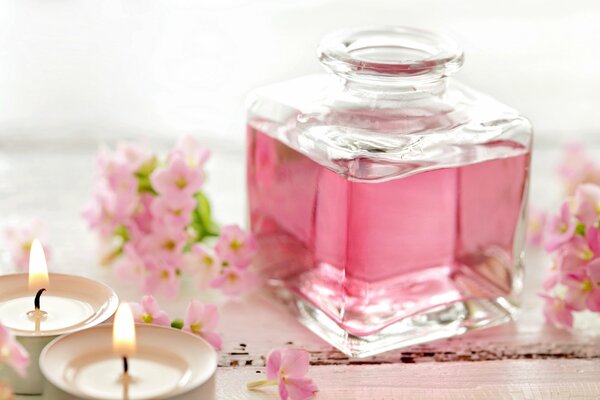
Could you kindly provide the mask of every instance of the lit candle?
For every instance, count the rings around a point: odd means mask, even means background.
[[[28,283],[29,289],[36,292],[34,300],[34,310],[29,312],[28,316],[35,321],[35,330],[36,334],[40,334],[41,324],[41,320],[45,318],[47,314],[41,308],[40,301],[41,295],[49,285],[49,280],[46,260],[43,248],[39,240],[35,238],[31,246],[29,262],[29,272]]]
[[[26,378],[22,379],[8,369],[0,369],[0,379],[9,380],[16,394],[41,394],[44,382],[38,364],[39,355],[45,345],[58,336],[91,327],[110,319],[118,306],[118,298],[112,289],[101,283],[85,278],[71,275],[48,273],[44,252],[41,243],[36,238],[31,245],[29,273],[12,274],[0,276],[0,319],[4,325],[14,333],[19,341],[27,350],[31,359]]]
[[[131,309],[127,303],[123,303],[119,307],[115,316],[113,328],[113,350],[118,356],[122,357],[123,363],[123,372],[121,376],[121,381],[123,385],[123,399],[126,400],[129,398],[129,382],[130,380],[128,362],[128,358],[135,354],[136,347],[135,328],[134,320]]]
[[[136,349],[135,329],[134,318],[130,306],[126,303],[122,303],[119,307],[115,315],[113,329],[113,349],[115,353],[120,355],[123,357],[128,357],[134,354]]]
[[[76,400],[83,399],[122,400],[145,399],[210,400],[215,398],[214,378],[217,365],[217,354],[213,347],[200,337],[176,329],[147,324],[135,325],[128,304],[122,304],[117,311],[113,326],[103,325],[57,338],[45,348],[40,357],[40,367],[48,383],[44,395],[48,398]]]
[[[34,239],[31,246],[29,264],[29,276],[28,283],[31,290],[37,291],[45,288],[48,286],[49,282],[47,266],[45,255],[42,245],[38,239]]]

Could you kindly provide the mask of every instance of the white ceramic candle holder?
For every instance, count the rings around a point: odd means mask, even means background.
[[[35,322],[28,314],[34,307],[35,292],[28,288],[28,273],[0,275],[0,322],[15,334],[17,339],[29,353],[30,361],[26,378],[21,378],[9,369],[3,369],[2,377],[8,381],[16,394],[42,394],[44,385],[43,377],[40,371],[38,361],[41,351],[47,344],[58,336],[78,331],[92,327],[110,319],[118,307],[118,297],[111,288],[97,281],[78,276],[54,273],[49,274],[49,287],[41,296],[41,309],[47,314],[40,322],[37,331]]]
[[[113,337],[112,326],[104,325],[67,335],[56,339],[45,348],[40,357],[40,368],[46,379],[45,397],[53,399],[69,400],[82,399],[119,399],[138,400],[143,399],[212,400],[215,396],[215,374],[217,366],[217,354],[211,345],[199,337],[176,329],[145,324],[136,326],[136,335],[137,349],[135,355],[128,358],[129,382],[126,390],[123,381],[123,360],[113,352]]]

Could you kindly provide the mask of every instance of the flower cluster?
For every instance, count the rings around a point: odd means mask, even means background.
[[[189,332],[202,337],[216,349],[220,351],[222,344],[222,340],[219,334],[215,332],[219,319],[217,307],[211,304],[204,304],[196,300],[192,300],[188,305],[183,322],[177,319],[172,321],[166,312],[161,310],[160,306],[154,297],[148,295],[143,297],[140,303],[130,303],[130,305],[135,321],[139,323],[152,324],[163,326],[169,326]]]
[[[1,324],[0,325],[0,369],[4,364],[15,370],[21,377],[25,377],[27,368],[29,364],[29,356],[25,350],[16,340],[10,331]],[[6,383],[0,382],[0,400],[9,400],[13,398],[10,387]]]
[[[544,313],[548,321],[558,327],[568,328],[573,326],[573,312],[587,310],[600,313],[600,186],[593,184],[582,184],[575,189],[574,194],[566,199],[561,206],[559,214],[549,218],[547,222],[545,244],[546,250],[552,254],[552,268],[544,283],[545,293],[540,295],[545,300]]]
[[[28,268],[31,246],[35,238],[43,237],[43,227],[41,222],[37,219],[22,225],[9,226],[3,231],[4,241],[13,263],[20,272],[26,272]],[[47,261],[51,256],[51,251],[49,247],[44,245],[44,251]]]
[[[164,160],[159,160],[158,156],[136,144],[120,144],[115,151],[102,150],[98,156],[99,178],[93,198],[83,214],[90,227],[99,233],[103,250],[103,264],[116,263],[115,271],[120,278],[140,282],[144,293],[153,293],[162,289],[169,297],[175,297],[179,290],[182,276],[186,274],[192,276],[200,286],[220,288],[225,294],[236,295],[252,287],[257,277],[248,269],[255,251],[255,245],[253,237],[236,226],[223,227],[216,246],[213,250],[202,243],[208,238],[218,236],[218,229],[211,217],[211,209],[207,198],[201,190],[205,179],[204,167],[210,153],[188,135],[180,139]]]
[[[267,386],[278,386],[280,399],[285,400],[289,399],[294,400],[306,400],[314,397],[318,390],[312,379],[306,377],[308,372],[310,355],[305,350],[295,349],[276,349],[271,351],[267,357],[267,380],[261,380],[248,383],[247,388],[252,390]]]

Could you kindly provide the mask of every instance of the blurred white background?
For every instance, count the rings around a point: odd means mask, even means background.
[[[517,108],[535,122],[538,144],[560,142],[571,139],[599,140],[600,125],[600,1],[594,0],[549,1],[417,0],[0,0],[0,145],[33,139],[74,145],[111,139],[145,137],[172,139],[184,131],[200,135],[210,142],[218,141],[239,150],[244,144],[243,99],[252,87],[320,70],[315,54],[316,45],[326,32],[344,27],[371,25],[400,24],[447,31],[464,45],[468,58],[459,78]]]

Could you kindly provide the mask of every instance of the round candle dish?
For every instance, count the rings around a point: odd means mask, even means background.
[[[38,362],[41,351],[49,342],[58,336],[89,328],[111,319],[118,306],[118,297],[112,289],[104,284],[84,277],[55,273],[49,273],[49,284],[47,290],[41,295],[40,302],[44,316],[37,324],[30,314],[34,308],[35,291],[29,289],[27,272],[0,276],[0,322],[15,334],[17,339],[26,349],[31,357],[25,380],[19,377],[11,371],[4,369],[1,376],[8,380],[16,394],[42,394],[44,384]]]
[[[214,380],[217,364],[217,354],[213,347],[200,337],[176,329],[152,325],[136,325],[137,351],[127,360],[128,370],[125,383],[123,371],[123,359],[113,352],[113,337],[112,326],[103,325],[88,330],[74,333],[55,339],[43,351],[40,357],[40,368],[47,381],[45,395],[53,398],[70,400],[79,399],[126,399],[130,400],[151,399],[175,399],[179,400],[204,399],[214,399]]]

